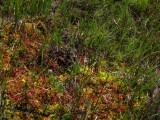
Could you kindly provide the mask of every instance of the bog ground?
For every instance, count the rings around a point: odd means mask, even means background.
[[[151,0],[0,0],[0,7],[0,119],[3,120],[156,120],[160,119],[160,44],[160,2]]]

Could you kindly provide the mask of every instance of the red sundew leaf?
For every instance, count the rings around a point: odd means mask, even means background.
[[[123,111],[126,110],[126,106],[123,104],[121,104],[117,107],[121,110],[119,111]]]
[[[80,106],[83,106],[85,101],[84,102],[84,98],[81,98],[80,103],[79,102]]]
[[[122,101],[123,101],[124,98],[122,94],[119,94],[118,97],[119,100]]]
[[[104,104],[108,104],[112,102],[108,97],[104,96],[102,97],[102,101]]]
[[[42,75],[40,78],[41,82],[44,83],[45,81],[45,75]]]
[[[119,96],[120,95],[115,93],[113,94],[112,95],[115,100],[118,100]]]
[[[13,79],[17,79],[17,78],[20,74],[20,72],[16,72],[15,71],[14,76],[10,76],[15,78]]]
[[[105,111],[101,111],[98,114],[100,120],[110,120],[108,118],[109,117],[109,113],[108,112],[107,113]],[[108,114],[107,114],[108,113]]]
[[[77,82],[80,82],[82,78],[78,77],[76,79]]]
[[[106,112],[106,118],[109,118],[109,114],[110,113]]]
[[[102,86],[101,85],[98,89],[99,92],[104,92],[103,89],[105,88]]]
[[[36,95],[36,91],[33,89],[31,89],[26,92],[27,97],[31,98]]]
[[[12,99],[14,95],[12,93],[8,92],[7,93],[7,97],[10,99]]]
[[[11,99],[16,103],[22,100],[23,97],[20,95],[13,95]]]
[[[82,61],[84,60],[84,56],[79,56],[79,60]]]
[[[13,36],[15,39],[19,39],[20,35],[19,37],[19,34],[14,33]]]
[[[31,99],[29,102],[30,105],[35,108],[40,108],[41,107],[40,103],[41,102],[36,99]]]
[[[14,71],[10,73],[11,78],[12,77],[15,77],[16,75],[16,73]]]
[[[91,96],[92,100],[94,100],[98,97],[95,95],[93,95]]]
[[[54,98],[53,96],[50,102],[51,103],[59,102],[59,100],[60,100],[58,96],[54,96]]]
[[[55,68],[53,69],[58,70],[59,69],[58,66],[57,62],[52,60],[50,60],[49,63],[50,67]]]
[[[111,87],[116,91],[118,91],[119,87],[119,85],[117,84],[115,84]]]

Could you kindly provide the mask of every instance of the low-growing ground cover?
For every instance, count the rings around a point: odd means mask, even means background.
[[[40,120],[108,120],[113,119],[118,120],[135,120],[160,119],[160,110],[159,75],[160,50],[159,29],[159,11],[160,5],[158,1],[141,0],[137,1],[129,0],[69,0],[50,0],[46,1],[42,0],[30,0],[26,1],[18,0],[7,0],[2,2],[1,6],[0,31],[0,119],[15,120],[31,120],[33,119]]]

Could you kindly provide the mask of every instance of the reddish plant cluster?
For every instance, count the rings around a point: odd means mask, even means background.
[[[28,31],[17,29],[19,30],[9,35],[9,38],[4,38],[4,43],[6,47],[2,51],[2,60],[3,66],[2,73],[7,72],[8,76],[3,75],[7,80],[7,87],[6,92],[8,99],[14,104],[14,108],[22,111],[26,111],[39,113],[47,115],[53,114],[54,110],[53,109],[48,112],[49,107],[58,104],[62,107],[58,109],[64,108],[63,112],[58,116],[65,114],[65,111],[70,111],[73,116],[70,117],[79,119],[83,117],[87,117],[89,119],[93,119],[97,117],[100,119],[109,119],[110,116],[114,114],[123,112],[128,109],[125,103],[127,101],[126,92],[122,88],[121,84],[112,80],[105,82],[104,72],[100,72],[102,76],[98,75],[98,68],[93,69],[93,72],[89,67],[87,71],[83,68],[81,75],[75,77],[73,76],[68,77],[64,78],[65,75],[61,75],[63,80],[57,79],[56,83],[63,83],[63,88],[58,89],[58,88],[52,86],[53,82],[49,79],[50,75],[46,70],[46,68],[40,68],[39,63],[29,64],[37,60],[41,53],[40,52],[41,44],[44,39],[43,35],[31,29]],[[84,67],[88,61],[89,54],[93,50],[86,50],[88,51],[86,55],[78,54],[74,57],[67,51],[69,50],[65,48],[58,51],[52,50],[54,51],[49,50],[49,51],[44,57],[44,63],[42,67],[51,67],[56,71],[51,71],[54,72],[56,76],[64,72],[66,68],[70,65],[73,59],[75,59]],[[91,81],[93,75],[97,81]],[[18,58],[15,54],[18,50]],[[12,42],[16,42],[18,43],[15,45]],[[19,49],[23,46],[23,50]],[[9,39],[13,41],[10,43]],[[17,66],[17,61],[19,63]],[[5,67],[8,65],[7,69]],[[30,61],[30,63],[26,62]]]
[[[50,88],[50,84],[47,78],[43,76],[42,76],[35,78],[33,77],[32,79],[32,75],[24,69],[22,68],[16,68],[11,74],[12,77],[8,77],[7,86],[7,92],[6,92],[9,99],[12,100],[13,103],[18,106],[21,105],[22,109],[27,106],[27,110],[29,108],[35,109],[39,108],[43,109],[43,105],[46,104],[52,105],[59,101],[58,100],[58,99],[56,91],[55,91]]]

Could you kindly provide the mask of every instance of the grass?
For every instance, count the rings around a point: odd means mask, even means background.
[[[146,0],[141,0],[137,1],[131,0],[92,0],[84,1],[86,0],[50,1],[39,0],[31,1],[14,0],[8,1],[3,2],[0,8],[2,21],[0,37],[0,88],[0,113],[1,119],[36,119],[41,120],[50,119],[56,120],[60,119],[67,120],[78,119],[82,120],[93,119],[105,119],[136,120],[159,119],[159,93],[155,97],[154,92],[159,85],[159,56],[160,50],[158,17],[159,5],[159,1],[153,2]]]

